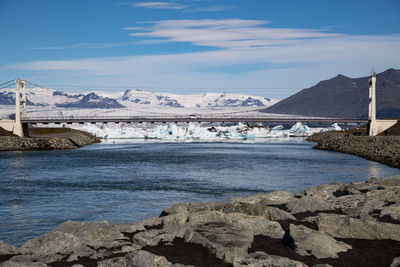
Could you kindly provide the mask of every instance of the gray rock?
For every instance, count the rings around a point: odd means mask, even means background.
[[[234,263],[233,266],[236,267],[242,267],[246,266],[255,267],[308,267],[304,263],[283,257],[273,255],[269,255],[263,252],[257,252],[249,254],[246,258],[245,258],[241,260]]]
[[[96,247],[99,246],[104,246],[107,242],[112,243],[116,240],[124,238],[123,234],[121,234],[116,226],[105,221],[93,222],[76,222],[68,221],[63,223],[53,231],[37,238],[29,240],[21,247],[20,251],[25,254],[48,255],[59,253],[68,254],[72,251],[88,245]]]
[[[256,194],[246,198],[236,198],[232,199],[232,202],[236,202],[246,204],[251,204],[272,205],[278,205],[285,204],[289,202],[294,199],[294,194],[291,192],[279,190],[269,193],[262,193]]]
[[[175,204],[171,206],[164,210],[163,210],[162,214],[169,215],[171,215],[181,213],[187,213],[189,212],[185,204]]]
[[[381,219],[386,218],[387,218],[393,221],[397,221],[400,222],[400,204],[399,204],[395,206],[391,206],[385,207],[382,211],[381,209],[380,217]]]
[[[44,263],[37,262],[25,261],[19,261],[17,262],[10,260],[3,262],[0,263],[0,267],[36,267],[47,267],[48,265]]]
[[[296,253],[302,256],[308,256],[312,255],[318,258],[338,258],[338,253],[342,252],[346,252],[347,250],[352,248],[351,246],[342,242],[337,241],[328,235],[308,228],[302,225],[298,225],[291,224],[287,232],[294,241],[296,248]]]
[[[312,196],[321,200],[325,201],[327,200],[336,197],[332,194],[338,190],[342,190],[344,186],[344,184],[340,183],[331,183],[331,184],[315,186],[302,190],[299,195],[304,196]]]
[[[328,214],[319,214],[316,218],[316,222],[318,226],[319,231],[326,233],[334,237],[343,238],[370,239],[390,239],[400,241],[400,225],[388,223],[379,222],[367,220],[363,220],[350,217],[346,215]]]
[[[0,240],[0,255],[11,254],[15,254],[17,249],[17,248],[6,243]]]
[[[237,226],[237,225],[226,223],[208,223],[206,224],[202,224],[194,225],[185,231],[185,241],[187,242],[199,244],[207,248],[214,253],[216,257],[228,263],[232,263],[246,257],[248,248],[250,247],[253,240],[252,232],[246,229]]]
[[[389,177],[382,179],[378,180],[378,184],[382,186],[400,186],[400,175],[396,175],[396,176]]]
[[[105,260],[98,262],[98,267],[140,267],[173,266],[166,258],[162,256],[158,256],[146,251],[139,250],[130,253],[122,257],[110,259]]]
[[[334,210],[334,207],[326,202],[315,197],[311,196],[305,196],[303,197],[295,200],[288,203],[287,206],[293,215],[294,214],[305,212],[325,211]]]
[[[279,239],[283,237],[284,233],[282,228],[279,223],[269,220],[264,217],[260,216],[252,216],[239,213],[231,213],[226,215],[229,222],[233,224],[248,230],[252,232],[252,235],[261,235],[266,236],[271,238],[275,238]]]
[[[390,267],[399,267],[400,265],[400,257],[396,257],[398,258],[394,258],[392,263],[391,263]]]

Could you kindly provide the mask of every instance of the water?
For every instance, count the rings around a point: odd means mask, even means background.
[[[244,196],[260,192],[268,192],[279,189],[297,192],[307,187],[339,181],[346,183],[364,180],[369,177],[383,177],[399,174],[400,170],[353,156],[339,153],[312,149],[313,144],[305,141],[293,140],[289,141],[278,141],[260,144],[225,144],[221,143],[165,144],[144,143],[140,144],[98,144],[72,151],[12,152],[0,152],[0,240],[16,245],[50,231],[65,220],[89,221],[106,219],[115,223],[136,221],[146,218],[158,216],[163,209],[175,203],[222,200],[227,200],[236,196]]]

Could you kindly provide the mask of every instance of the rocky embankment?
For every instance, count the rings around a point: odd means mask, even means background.
[[[7,134],[0,135],[0,151],[12,151],[35,150],[57,150],[74,149],[95,143],[100,142],[98,138],[86,132],[65,128],[31,128],[29,131],[29,137],[21,138],[17,136],[12,136],[11,134],[5,135]]]
[[[317,142],[315,148],[320,149],[336,151],[359,156],[367,159],[387,164],[392,167],[400,168],[400,136],[355,136],[351,134],[347,134],[338,132],[325,132],[321,133],[316,133],[306,139],[309,141]]]
[[[106,221],[90,222],[65,222],[49,233],[28,241],[18,248],[0,242],[0,266],[191,266],[396,266],[400,266],[400,175],[383,179],[372,178],[366,181],[348,184],[336,183],[308,188],[297,194],[285,191],[257,194],[247,198],[237,198],[225,203],[219,202],[176,204],[164,210],[159,217],[135,223],[113,224]]]

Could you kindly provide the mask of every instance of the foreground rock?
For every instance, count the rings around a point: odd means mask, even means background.
[[[217,202],[177,204],[165,209],[160,216],[135,223],[113,224],[106,221],[92,222],[65,222],[49,233],[28,241],[18,248],[0,242],[0,266],[398,266],[400,254],[400,229],[399,218],[400,196],[400,175],[382,179],[371,178],[365,182],[346,184],[336,183],[308,188],[296,194],[283,191],[255,195],[247,198],[235,198],[228,202]]]
[[[344,133],[332,132],[325,132],[321,133],[316,133],[306,139],[309,141],[317,142],[315,148],[320,149],[337,151],[362,157],[371,160],[383,163],[393,167],[400,168],[400,136],[377,136],[373,137],[369,136],[355,136],[351,134],[349,135]]]
[[[15,136],[6,136],[4,135],[0,136],[0,151],[13,151],[36,150],[57,150],[74,149],[91,144],[101,142],[98,138],[86,132],[65,128],[31,128],[29,131],[29,137],[22,138]]]

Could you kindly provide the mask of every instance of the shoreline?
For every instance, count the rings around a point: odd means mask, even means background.
[[[83,131],[66,128],[28,128],[28,137],[22,137],[15,136],[4,131],[1,132],[0,139],[0,151],[33,151],[56,150],[64,150],[73,149],[100,142],[98,138],[91,134]]]
[[[318,143],[313,148],[324,150],[336,151],[361,157],[370,160],[386,164],[394,168],[400,168],[400,136],[377,136],[373,137],[369,136],[356,136],[342,132],[325,132],[321,133],[316,133],[306,139],[308,141],[314,142]]]
[[[0,266],[70,266],[77,264],[88,266],[254,266],[312,266],[316,264],[329,264],[333,266],[388,266],[400,263],[400,175],[381,179],[371,178],[364,182],[357,182],[348,184],[336,183],[310,187],[296,194],[286,191],[276,191],[269,193],[261,193],[245,198],[235,198],[227,202],[215,202],[176,204],[163,210],[159,216],[138,222],[118,224],[112,224],[106,221],[88,222],[64,222],[51,232],[28,241],[19,248],[8,245],[0,241]]]

